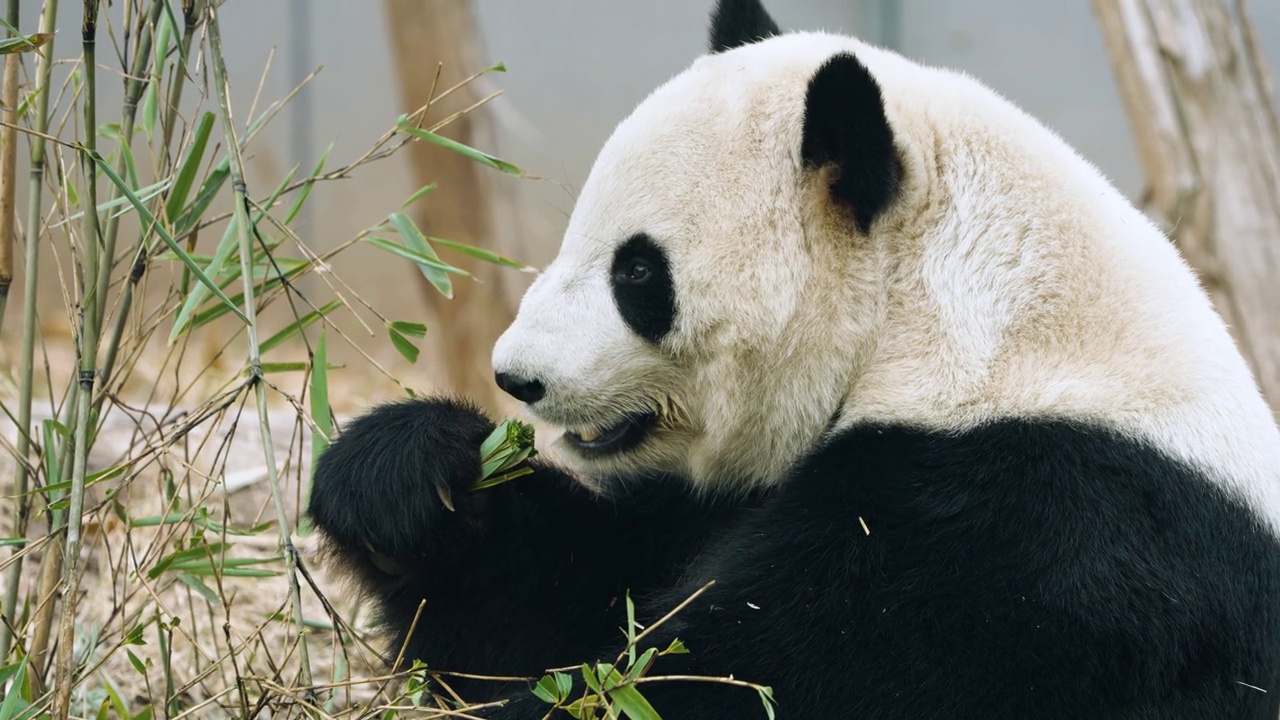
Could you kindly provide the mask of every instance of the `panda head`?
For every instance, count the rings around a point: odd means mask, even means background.
[[[1119,193],[1057,137],[985,87],[963,75],[918,65],[853,39],[821,33],[782,34],[756,0],[720,0],[711,23],[711,52],[654,92],[613,131],[582,189],[559,254],[532,285],[493,355],[498,382],[542,420],[566,429],[557,447],[588,476],[673,471],[704,487],[747,487],[776,480],[835,428],[870,418],[954,427],[1005,415],[1053,414],[1113,421],[1157,436],[1164,445],[1214,444],[1203,436],[1207,388],[1265,412],[1251,378],[1194,278],[1169,244]]]

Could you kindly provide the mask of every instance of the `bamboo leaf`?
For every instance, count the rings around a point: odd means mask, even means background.
[[[470,276],[466,271],[446,264],[438,260],[422,254],[407,247],[379,237],[364,237],[362,241],[388,252],[410,260],[420,265],[424,265],[457,275]]]
[[[427,332],[427,327],[425,324],[405,321],[391,321],[390,326],[402,334],[412,338],[420,339],[424,338]]]
[[[158,92],[156,82],[152,82],[148,84],[143,96],[141,126],[149,141],[153,138],[158,106]]]
[[[89,154],[102,172],[111,180],[132,203],[142,219],[145,226],[151,226],[171,250],[175,252],[196,278],[224,303],[244,322],[248,325],[248,319],[188,255],[160,224],[156,220],[150,211],[125,182],[114,171],[101,155],[79,145],[77,148]]]
[[[401,116],[397,124],[397,130],[413,137],[439,146],[464,156],[474,161],[505,173],[519,176],[524,174],[523,170],[513,164],[456,141],[427,130],[415,127],[408,123],[407,116]]]
[[[222,270],[235,251],[237,246],[235,231],[237,220],[232,217],[218,245],[214,255],[207,265],[207,277],[218,277]],[[203,301],[207,290],[205,285],[197,285],[189,291],[175,319],[168,342],[172,344],[187,327],[193,314]]]
[[[420,354],[420,349],[415,345],[406,337],[392,327],[387,326],[389,336],[395,349],[412,364],[415,364]]]
[[[128,199],[122,196],[98,204],[96,209],[100,212],[121,208],[110,215],[112,217],[120,217],[134,210]],[[139,189],[135,194],[144,202],[149,201],[166,190],[170,185],[170,179],[165,179]],[[72,223],[82,217],[84,211],[65,217],[50,227],[58,227]],[[64,186],[69,192],[74,193],[74,187],[64,177]],[[78,198],[72,201],[78,205]]]
[[[211,605],[220,605],[221,601],[215,591],[208,587],[203,581],[191,574],[183,572],[177,576],[179,580],[193,589],[208,601]]]
[[[635,686],[628,685],[615,688],[608,693],[610,699],[625,715],[633,720],[662,720],[661,717],[648,701],[643,696]]]
[[[202,161],[215,120],[215,115],[209,111],[200,116],[190,147],[179,168],[165,207],[165,215],[171,223],[175,222],[187,199]]]
[[[202,326],[227,313],[228,309],[225,305],[217,304],[205,310],[198,312],[190,322],[190,329],[193,330]],[[276,275],[255,288],[255,296],[260,297],[268,291],[273,289],[281,284],[281,276]],[[293,270],[286,270],[283,275],[284,279],[293,279],[312,266],[309,262]],[[242,291],[232,296],[232,301],[238,304],[243,302],[244,295]]]
[[[433,182],[421,188],[413,193],[401,206],[401,210],[412,204],[429,192],[435,190],[438,184]]]
[[[505,256],[483,249],[457,242],[434,237],[427,238],[431,243],[444,246],[464,254],[492,264],[516,269],[526,272],[536,272],[535,268]]]
[[[342,300],[334,300],[321,307],[308,313],[262,342],[259,348],[260,354],[264,354],[294,336],[299,334],[307,327],[338,307],[342,306]]]
[[[305,202],[308,198],[314,186],[317,177],[322,173],[328,158],[333,148],[333,143],[330,144],[320,158],[307,181],[303,185],[283,223],[287,225],[293,222]]]
[[[25,705],[22,701],[20,689],[26,682],[28,662],[28,657],[24,654],[18,665],[10,691],[5,697],[3,703],[0,703],[0,720],[9,720],[17,715],[21,710],[25,709]]]
[[[401,213],[394,213],[389,216],[389,220],[408,248],[428,258],[437,263],[441,263],[439,257],[427,242],[424,236],[408,216]],[[434,268],[419,263],[420,269],[424,275],[439,292],[447,298],[453,298],[453,293],[451,280],[446,273]]]
[[[192,203],[185,208],[174,225],[176,235],[184,235],[198,224],[210,205],[219,193],[222,186],[230,175],[229,161],[224,157],[205,179]]]
[[[53,33],[34,33],[29,35],[13,37],[0,40],[0,55],[26,52],[38,49],[49,42],[53,37]]]
[[[128,659],[133,668],[138,674],[144,677],[147,675],[147,667],[130,649],[125,648]]]

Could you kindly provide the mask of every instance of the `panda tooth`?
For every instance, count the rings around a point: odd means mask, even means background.
[[[584,430],[576,433],[579,439],[586,442],[592,442],[596,440],[600,437],[600,432],[593,430]]]

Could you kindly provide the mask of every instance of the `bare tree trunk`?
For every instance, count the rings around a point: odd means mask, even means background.
[[[1254,370],[1273,410],[1280,409],[1280,128],[1266,70],[1243,0],[1093,0],[1149,182],[1147,208],[1167,229],[1201,277]]]
[[[452,254],[447,260],[473,273],[477,281],[455,280],[455,299],[444,299],[423,279],[421,286],[436,319],[428,352],[434,352],[451,388],[494,410],[506,405],[493,383],[490,357],[494,342],[513,317],[520,290],[510,286],[524,282],[511,272]],[[469,0],[383,0],[404,109],[409,112],[429,101],[434,84],[437,94],[486,66],[481,56],[478,30]],[[438,181],[439,187],[416,204],[416,219],[427,234],[483,247],[520,259],[518,234],[508,218],[512,195],[492,171],[457,154],[420,141],[410,146],[414,176],[420,185]],[[482,149],[493,149],[494,134],[488,109],[479,108],[445,127],[441,134]],[[479,83],[459,89],[430,112],[426,124],[472,105],[482,97]]]

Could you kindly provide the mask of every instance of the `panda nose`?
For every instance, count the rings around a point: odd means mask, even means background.
[[[503,372],[496,372],[495,379],[498,387],[521,402],[528,403],[535,403],[545,395],[545,388],[542,382],[536,379],[530,379]]]

